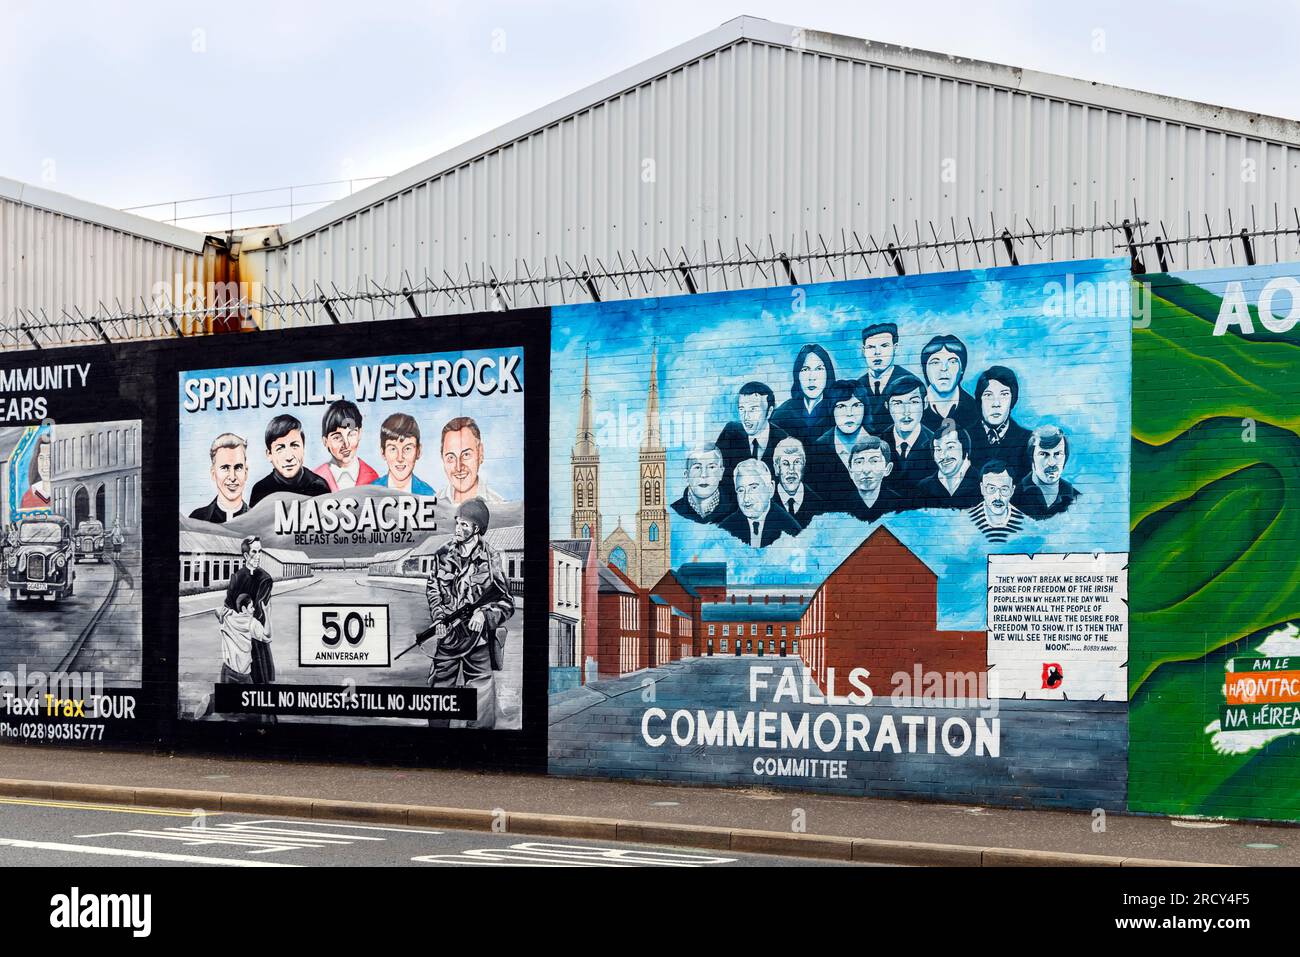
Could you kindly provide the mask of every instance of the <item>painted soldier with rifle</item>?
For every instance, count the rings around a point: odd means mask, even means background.
[[[494,728],[497,714],[494,673],[502,668],[506,630],[504,623],[516,612],[498,552],[483,539],[490,522],[489,508],[478,497],[462,503],[457,509],[453,539],[438,549],[425,587],[432,625],[417,637],[418,647],[432,659],[429,680],[430,688],[470,687],[477,691],[477,718],[469,725],[478,728]],[[449,727],[448,720],[430,719],[431,727]]]

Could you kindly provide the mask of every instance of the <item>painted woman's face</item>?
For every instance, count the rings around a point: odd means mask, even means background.
[[[825,365],[821,358],[815,353],[809,353],[804,362],[799,373],[800,383],[804,396],[809,399],[819,399],[827,386],[827,374]]]

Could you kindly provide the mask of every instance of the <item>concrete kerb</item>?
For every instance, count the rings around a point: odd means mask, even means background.
[[[951,866],[982,867],[985,848],[970,846],[877,839],[857,839],[853,841],[852,859],[859,862],[911,866]]]
[[[502,813],[486,810],[328,800],[287,796],[159,788],[144,788],[0,778],[0,796],[114,805],[281,815],[308,818],[465,830],[493,831],[503,828],[508,833],[596,840],[612,840],[770,855],[910,866],[1059,866],[1147,867],[1218,866],[1210,864],[1018,849],[846,837],[617,820],[591,817],[534,813]]]
[[[13,780],[5,782],[8,788],[3,792],[7,797],[16,798],[47,799],[52,798],[52,788],[48,782],[34,781]]]
[[[408,825],[408,807],[404,805],[326,800],[314,800],[312,804],[311,817],[315,819],[375,824]]]
[[[633,822],[618,822],[616,839],[637,843],[722,850],[731,850],[731,831],[708,826]]]
[[[620,821],[590,817],[509,812],[507,816],[507,832],[515,833],[597,840],[617,840]]]
[[[851,838],[740,829],[731,831],[730,849],[739,852],[773,855],[782,855],[846,861],[852,860],[854,842]]]
[[[492,831],[500,818],[497,813],[485,810],[428,806],[407,806],[407,823],[412,826],[478,831]]]
[[[90,803],[117,804],[131,805],[135,803],[135,790],[127,787],[54,782],[48,782],[49,798],[56,800]]]
[[[1125,859],[1120,857],[1066,853],[1021,849],[985,848],[982,855],[982,867],[1029,866],[1107,867],[1119,867]]]
[[[221,811],[231,813],[268,814],[311,818],[313,800],[304,798],[234,793],[220,793],[211,796],[218,799],[218,805]]]

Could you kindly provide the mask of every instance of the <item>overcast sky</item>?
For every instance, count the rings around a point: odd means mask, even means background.
[[[393,173],[742,15],[1053,72],[1285,117],[1300,117],[1300,0],[1262,0],[1244,7],[1226,2],[1030,2],[1026,0],[923,0],[907,3],[866,0],[657,0],[653,3],[601,0],[386,2],[381,0],[191,3],[184,0],[138,0],[128,5],[77,1],[0,0],[0,174],[115,207]],[[240,217],[244,224],[288,219],[278,210]],[[258,205],[255,196],[236,200],[242,206]]]

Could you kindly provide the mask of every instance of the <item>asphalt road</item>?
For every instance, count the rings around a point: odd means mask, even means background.
[[[0,665],[15,673],[20,663],[30,672],[65,670],[104,673],[106,684],[128,684],[140,681],[140,613],[136,579],[126,566],[126,556],[119,562],[85,562],[75,565],[74,594],[60,602],[36,599],[10,602],[6,591],[0,604],[0,630],[6,635]],[[84,633],[86,639],[71,662],[66,659]]]
[[[48,801],[0,798],[0,867],[42,866],[93,867],[221,866],[228,867],[407,866],[749,867],[762,866],[855,866],[838,862],[603,841],[591,841],[509,834],[370,825],[313,820],[161,809],[127,808]]]

